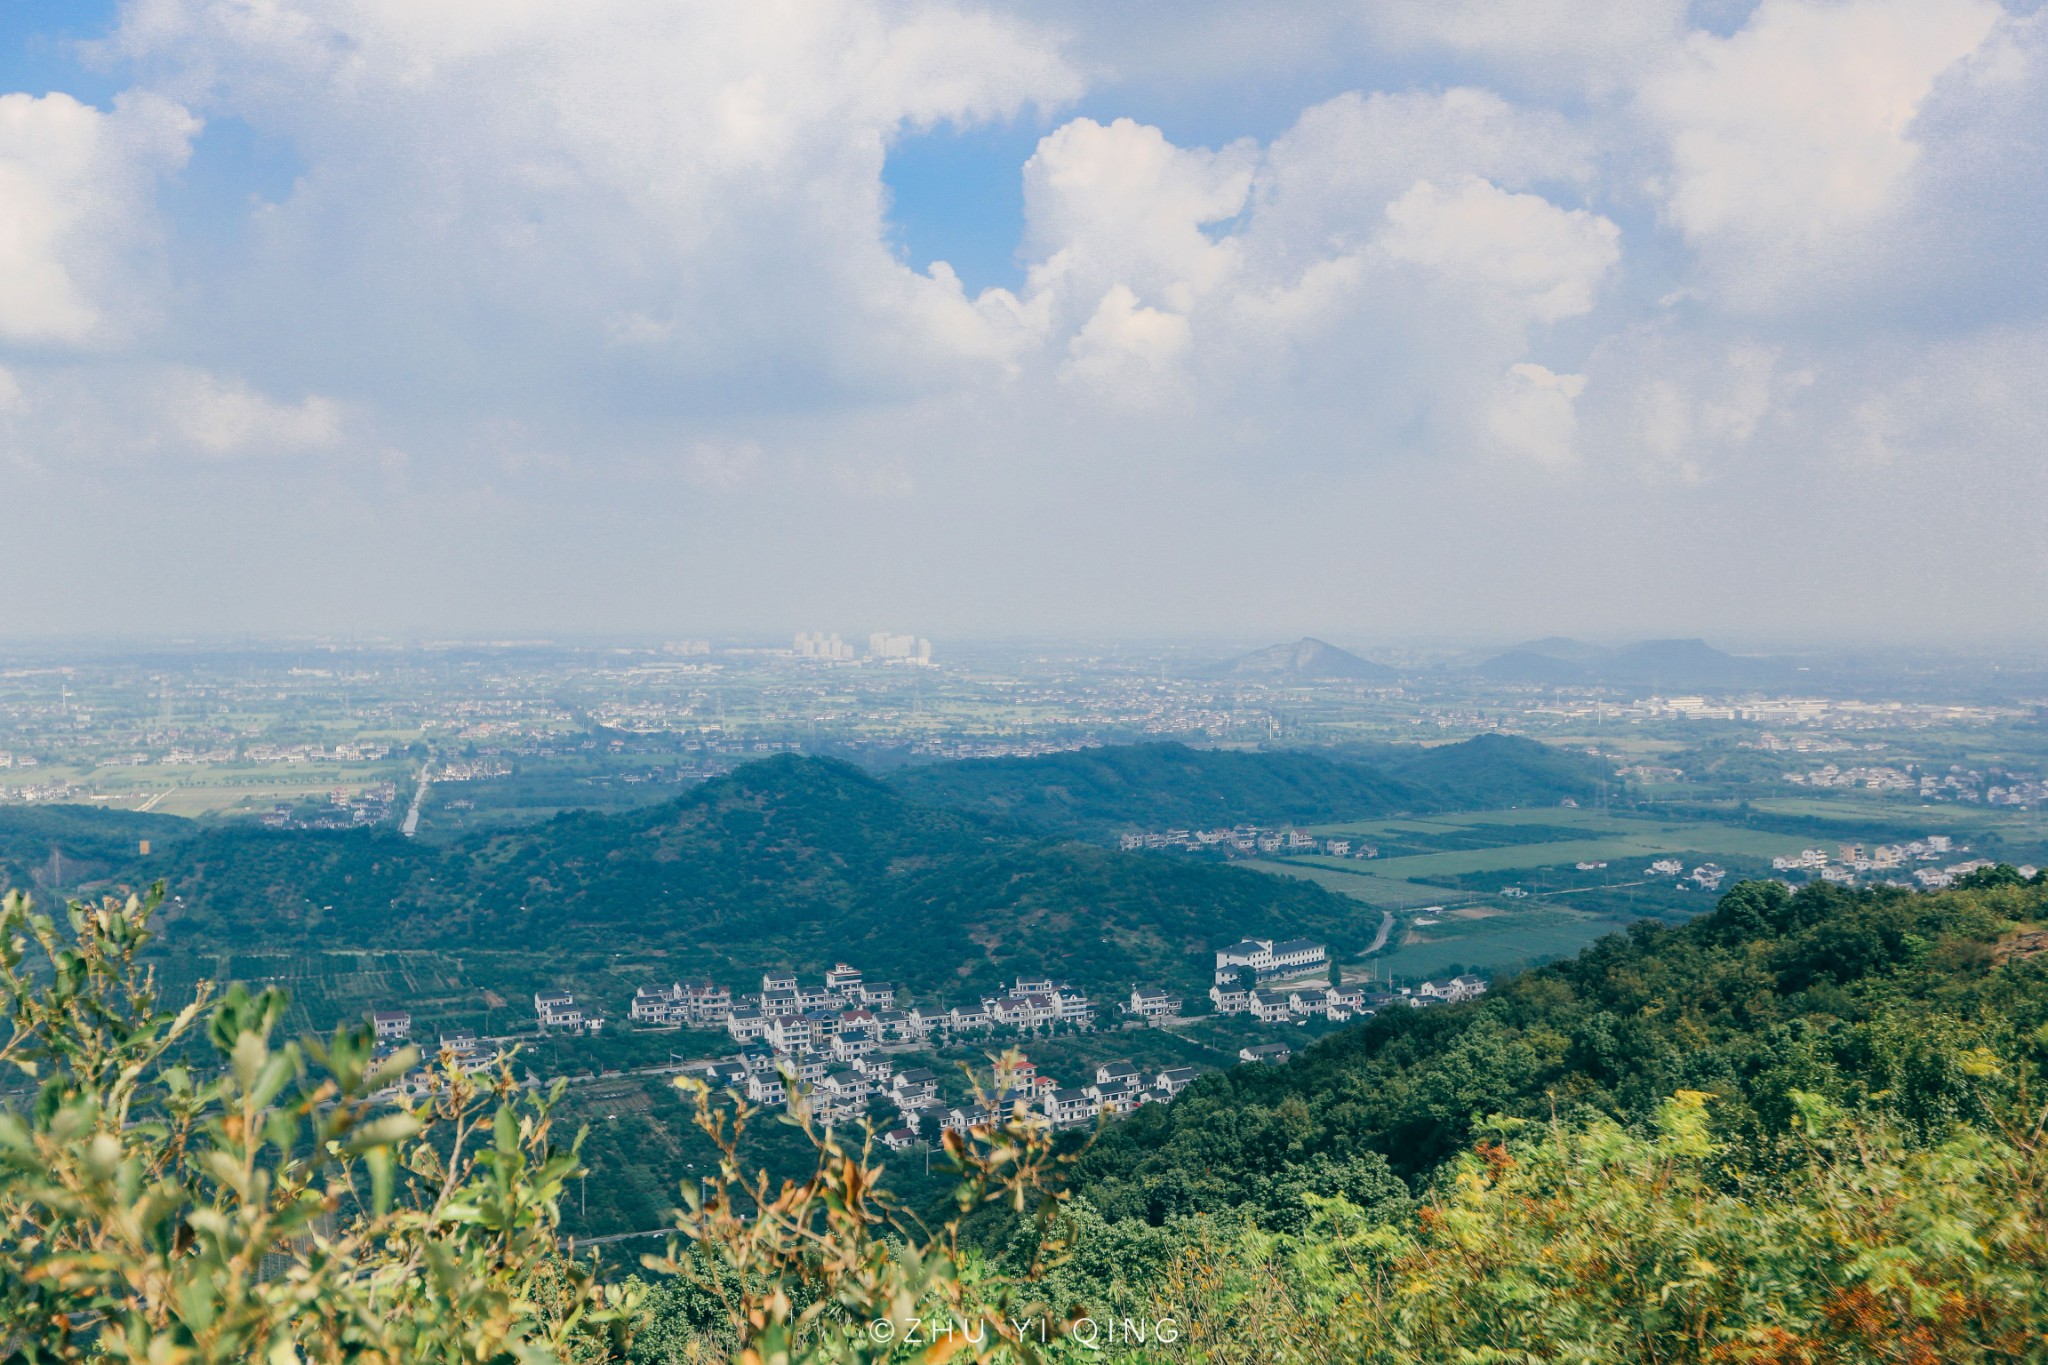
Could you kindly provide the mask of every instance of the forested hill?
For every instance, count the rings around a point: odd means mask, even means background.
[[[1303,750],[1239,751],[1194,749],[1178,743],[1114,746],[1025,758],[965,760],[901,770],[888,780],[897,791],[919,801],[983,815],[1035,832],[1098,840],[1128,831],[1229,826],[1240,823],[1316,823],[1398,813],[1559,804],[1563,799],[1588,800],[1606,771],[1598,758],[1516,737],[1490,735],[1455,744],[1435,746],[1375,746],[1364,759],[1334,759]]]
[[[1322,1042],[1285,1067],[1247,1066],[1204,1078],[1171,1106],[1148,1107],[1104,1131],[1079,1165],[1079,1189],[1104,1216],[1157,1223],[1179,1214],[1239,1207],[1260,1218],[1275,1189],[1306,1188],[1376,1197],[1387,1164],[1413,1180],[1476,1139],[1475,1122],[1487,1114],[1572,1123],[1596,1113],[1638,1122],[1679,1091],[1707,1092],[1717,1135],[1762,1163],[1797,1119],[1795,1090],[1896,1125],[1920,1141],[1943,1139],[1959,1121],[1983,1123],[2015,1099],[2014,1078],[2048,1061],[2048,885],[2034,883],[1922,895],[1893,889],[1849,891],[1821,882],[1790,895],[1778,882],[1737,885],[1712,912],[1675,929],[1644,921],[1568,960],[1521,974],[1472,1004],[1421,1011],[1398,1009]]]
[[[1170,982],[1192,992],[1206,984],[1204,952],[1245,933],[1318,935],[1343,949],[1363,947],[1376,918],[1353,901],[1292,880],[999,833],[973,818],[912,803],[846,763],[785,756],[746,766],[671,802],[623,814],[577,813],[434,847],[381,832],[276,832],[238,827],[211,827],[131,875],[165,877],[178,901],[170,939],[199,946],[455,946],[585,955],[667,948],[679,974],[712,973],[737,982],[774,964],[815,972],[842,958],[862,964],[871,978],[949,994],[1039,969],[1118,994],[1140,981]]]
[[[156,849],[166,849],[198,832],[194,822],[171,816],[64,804],[0,809],[0,887],[75,886],[133,866],[145,839]]]

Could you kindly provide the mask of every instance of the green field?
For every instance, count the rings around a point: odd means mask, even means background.
[[[1485,811],[1317,827],[1313,833],[1376,843],[1460,843],[1472,836],[1496,833],[1503,841],[1491,846],[1370,859],[1317,856],[1261,858],[1241,864],[1270,874],[1295,877],[1399,915],[1395,933],[1374,963],[1400,979],[1439,975],[1454,967],[1494,970],[1568,954],[1644,914],[1667,916],[1673,904],[1705,910],[1713,901],[1709,894],[1676,892],[1669,881],[1645,882],[1644,866],[1661,857],[1757,864],[1804,847],[1811,839],[1704,820],[1666,819],[1575,807]],[[1530,881],[1532,894],[1521,900],[1499,896],[1503,885]],[[1435,925],[1414,925],[1424,907],[1445,907]],[[1612,864],[1598,873],[1575,874],[1571,865],[1582,861]],[[1517,826],[1543,836],[1517,841]]]
[[[1399,980],[1451,975],[1461,968],[1491,972],[1520,967],[1539,960],[1571,955],[1599,937],[1626,928],[1628,917],[1587,912],[1554,902],[1541,902],[1533,907],[1488,914],[1483,918],[1461,919],[1457,910],[1448,911],[1436,926],[1420,929],[1404,928],[1397,941],[1373,959],[1381,973]],[[1703,896],[1702,909],[1712,903]]]
[[[1809,839],[1709,821],[1659,819],[1575,809],[1476,812],[1419,819],[1318,827],[1313,833],[1371,841],[1519,825],[1582,830],[1585,838],[1503,843],[1493,847],[1370,859],[1312,856],[1255,860],[1245,865],[1304,879],[1384,908],[1399,909],[1445,901],[1446,895],[1470,897],[1475,893],[1414,884],[1482,874],[1557,867],[1582,861],[1624,863],[1675,855],[1755,860],[1798,851]],[[1611,880],[1624,880],[1634,869],[1616,866]]]

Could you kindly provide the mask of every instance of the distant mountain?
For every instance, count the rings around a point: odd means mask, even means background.
[[[1610,657],[1613,651],[1603,647],[1565,637],[1553,636],[1516,646],[1516,652],[1527,653],[1558,661],[1589,665],[1600,662]]]
[[[1790,679],[1791,669],[1780,660],[1730,655],[1696,639],[1650,640],[1611,650],[1558,636],[1519,645],[1474,667],[1473,672],[1490,680],[1554,686],[1602,684],[1636,686],[1665,690],[1770,686]]]
[[[1473,671],[1492,681],[1559,686],[1588,684],[1593,678],[1586,665],[1538,652],[1531,647],[1520,647],[1481,663]]]
[[[1712,648],[1698,638],[1646,641],[1617,650],[1604,671],[1621,680],[1666,687],[1737,686],[1755,685],[1789,676],[1790,670],[1777,660],[1733,656]]]
[[[1252,677],[1334,680],[1390,681],[1400,676],[1396,670],[1365,659],[1317,639],[1305,637],[1297,642],[1272,646],[1217,665],[1211,671],[1214,675]]]
[[[1488,736],[1440,747],[1376,745],[1339,757],[1298,750],[1255,751],[1198,750],[1176,743],[1113,746],[1029,758],[966,760],[903,769],[889,777],[890,786],[914,800],[985,816],[1034,832],[1097,840],[1128,831],[1227,826],[1239,823],[1318,823],[1396,813],[1556,804],[1567,797],[1586,800],[1596,792],[1604,767],[1592,757],[1517,737]]]
[[[114,869],[131,880],[162,874],[183,903],[169,925],[169,942],[181,952],[430,948],[462,952],[472,972],[516,973],[530,990],[567,970],[600,971],[622,951],[671,977],[711,975],[737,986],[770,965],[814,973],[844,959],[909,989],[959,996],[1028,971],[1052,972],[1107,994],[1155,980],[1198,992],[1207,983],[1203,952],[1245,934],[1312,935],[1353,951],[1368,937],[1356,902],[1298,881],[1188,860],[1166,860],[998,830],[963,814],[913,803],[847,763],[784,756],[744,766],[673,801],[620,814],[568,813],[535,825],[481,832],[438,846],[380,831],[269,831],[236,824],[199,827],[164,856]]]

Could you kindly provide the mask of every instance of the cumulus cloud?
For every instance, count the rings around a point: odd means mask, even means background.
[[[1191,328],[1186,316],[1142,306],[1129,286],[1118,282],[1105,293],[1097,309],[1069,344],[1070,358],[1063,373],[1109,394],[1138,404],[1161,398],[1169,380],[1192,348]]]
[[[73,346],[110,341],[134,329],[147,305],[138,297],[149,285],[140,257],[157,239],[150,200],[157,179],[183,164],[198,123],[177,104],[146,93],[124,95],[106,112],[59,92],[38,97],[0,93],[0,342]]]
[[[1449,193],[1428,181],[1421,181],[1386,208],[1388,227],[1380,242],[1392,258],[1423,266],[1484,291],[1488,298],[1539,321],[1550,322],[1590,311],[1598,282],[1619,259],[1618,228],[1610,221],[1582,210],[1563,210],[1534,194],[1510,194],[1475,176],[1467,176]]]
[[[269,307],[324,319],[298,346],[383,388],[405,388],[407,373],[435,372],[435,401],[487,404],[533,388],[538,373],[577,374],[595,347],[613,346],[637,372],[631,403],[653,413],[770,406],[792,379],[856,402],[958,379],[954,361],[987,362],[988,349],[954,344],[977,324],[955,281],[910,270],[888,250],[881,171],[888,143],[918,127],[1004,118],[1073,98],[1081,86],[1051,40],[1014,22],[954,4],[899,5],[879,0],[731,0],[684,6],[653,0],[562,6],[484,0],[402,7],[371,0],[294,0],[253,8],[234,0],[142,0],[130,8],[113,46],[166,90],[287,139],[307,163],[288,197],[258,215],[247,276]]]
[[[296,403],[276,401],[237,379],[226,379],[198,370],[175,367],[156,377],[151,386],[156,417],[171,444],[184,444],[211,457],[283,454],[333,447],[342,437],[342,409],[334,400],[313,394]]]
[[[1541,365],[1526,361],[1510,367],[1486,414],[1489,435],[1497,449],[1555,469],[1576,462],[1576,402],[1587,383],[1584,375],[1555,373]]]
[[[1774,0],[1717,7],[1674,0],[1312,0],[1280,16],[1219,3],[983,5],[962,0],[618,0],[575,6],[529,0],[129,0],[105,53],[135,87],[100,110],[62,95],[0,99],[0,465],[43,479],[0,489],[51,521],[118,513],[115,483],[143,510],[252,520],[323,498],[553,602],[614,580],[745,584],[705,599],[741,613],[824,596],[899,593],[961,618],[1059,625],[1110,597],[1158,627],[1214,622],[1185,603],[1227,601],[1247,620],[1284,598],[1354,611],[1393,575],[1416,575],[1415,625],[1489,598],[1481,561],[1430,526],[1443,506],[1485,551],[1571,528],[1608,546],[1569,601],[1600,595],[1630,545],[1671,564],[1670,535],[1719,536],[1764,567],[1793,564],[1788,517],[1860,470],[1924,495],[1937,468],[1952,497],[1993,516],[1984,487],[2041,488],[2021,453],[2048,409],[2017,357],[2038,357],[2048,301],[2038,146],[2048,125],[2048,20],[1976,0]],[[1019,273],[1010,287],[969,290],[951,267],[908,260],[885,181],[891,149],[937,128],[1020,122],[1039,136],[1017,163]],[[204,117],[289,148],[293,175],[196,226],[168,197]],[[540,527],[592,548],[537,573],[508,557]],[[821,550],[876,519],[892,528],[852,563]],[[1758,568],[1762,611],[1791,575]]]
[[[1642,104],[1668,137],[1670,168],[1660,183],[1665,212],[1691,242],[1725,252],[1725,283],[1736,296],[1755,299],[1783,286],[1790,271],[1827,265],[1843,241],[1885,221],[1901,207],[1909,178],[1923,157],[1914,122],[1939,79],[1985,43],[2003,12],[1989,0],[1766,0],[1742,29],[1726,38],[1696,33],[1642,85]]]
[[[0,440],[17,461],[69,468],[182,459],[217,461],[300,456],[338,449],[348,438],[348,414],[338,401],[315,393],[293,401],[272,397],[240,378],[182,364],[126,361],[83,364],[74,361],[25,366],[13,374],[0,369],[0,417],[14,419],[0,426]]]

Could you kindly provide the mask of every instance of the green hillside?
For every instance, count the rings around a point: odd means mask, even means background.
[[[1463,810],[1528,805],[1557,806],[1563,799],[1588,800],[1597,790],[1604,767],[1594,758],[1520,738],[1495,735],[1444,746],[1377,746],[1355,761],[1301,750],[1241,751],[1196,749],[1177,743],[1113,746],[1019,759],[966,760],[907,769],[889,777],[893,788],[914,800],[994,818],[1034,832],[1097,840],[1128,831],[1229,826],[1241,823],[1320,823],[1406,812]]]
[[[1167,981],[1194,992],[1206,985],[1205,952],[1243,933],[1312,934],[1353,950],[1369,939],[1376,918],[1353,901],[1314,887],[1234,869],[1154,859],[1001,833],[972,818],[915,804],[845,763],[785,756],[750,765],[665,804],[620,814],[581,813],[432,846],[373,831],[279,832],[228,826],[208,827],[136,872],[164,876],[178,900],[169,937],[185,950],[437,949],[535,955],[544,971],[628,955],[671,977],[705,972],[739,984],[769,965],[816,972],[843,958],[911,990],[955,994],[1040,969],[1104,991],[1125,992],[1134,981]]]
[[[1709,1094],[1716,1135],[1749,1151],[1764,1151],[1795,1124],[1797,1091],[1937,1141],[1961,1121],[1988,1122],[1994,1086],[1968,1069],[1972,1055],[2048,1046],[2048,955],[2009,954],[2000,941],[2043,917],[2048,886],[2036,884],[1926,895],[1887,889],[1853,892],[1818,883],[1791,895],[1780,883],[1744,882],[1707,914],[1676,928],[1643,921],[1567,960],[1518,975],[1473,1004],[1424,1010],[1392,1009],[1365,1025],[1327,1039],[1285,1067],[1244,1067],[1205,1078],[1171,1107],[1147,1108],[1107,1130],[1081,1163],[1080,1187],[1104,1217],[1156,1223],[1183,1214],[1259,1205],[1277,1187],[1359,1160],[1420,1181],[1475,1139],[1481,1117],[1644,1120],[1680,1090]]]
[[[64,804],[0,808],[0,887],[34,887],[55,884],[67,888],[102,878],[115,868],[128,869],[137,864],[141,841],[151,841],[154,855],[195,834],[198,828],[189,821],[170,816]]]

